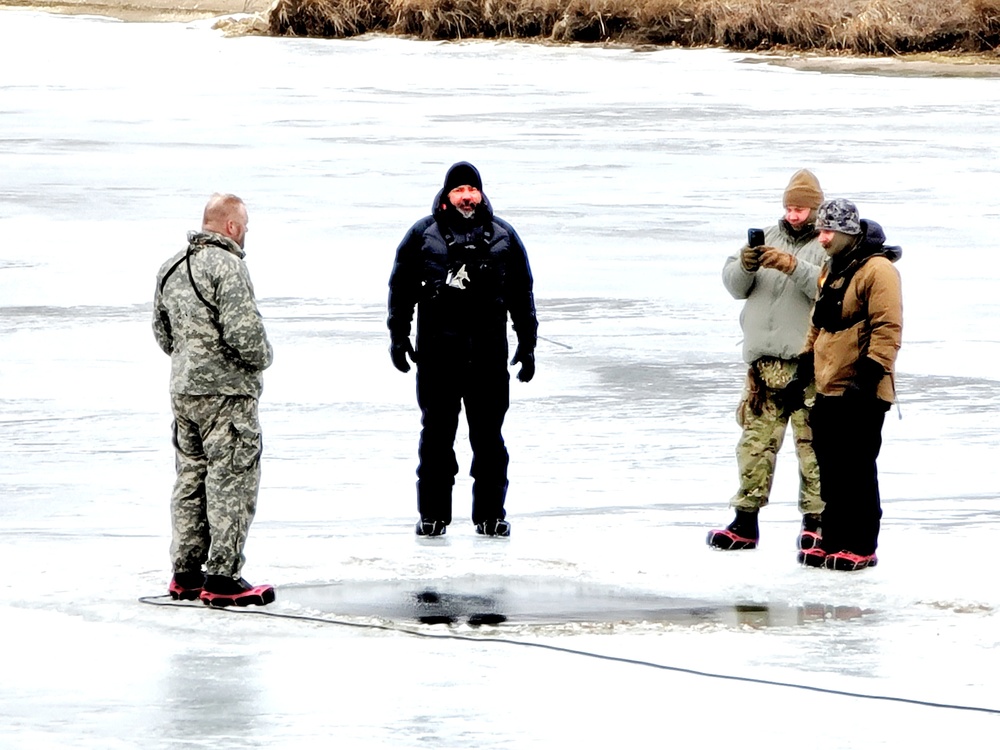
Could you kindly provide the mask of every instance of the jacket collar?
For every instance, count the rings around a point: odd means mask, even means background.
[[[241,259],[245,257],[245,251],[232,239],[224,235],[215,232],[203,230],[193,230],[188,232],[187,237],[189,244],[193,246],[206,246],[210,245],[218,247],[234,254]]]

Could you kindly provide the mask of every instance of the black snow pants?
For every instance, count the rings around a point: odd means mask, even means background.
[[[419,514],[422,519],[441,521],[448,525],[452,519],[452,490],[459,467],[454,449],[460,411],[464,402],[473,458],[470,472],[473,479],[472,522],[477,523],[505,518],[504,503],[508,484],[507,473],[509,459],[501,431],[509,403],[509,378],[505,345],[502,351],[490,352],[491,356],[461,356],[438,351],[433,353],[421,351],[417,366],[416,382],[418,404],[422,412],[417,489]]]
[[[809,416],[813,432],[813,445],[819,466],[821,496],[826,505],[822,515],[822,548],[828,555],[845,550],[864,557],[875,553],[880,529],[881,510],[876,461],[880,451],[882,440],[881,432],[889,404],[878,399],[853,396],[819,396]]]

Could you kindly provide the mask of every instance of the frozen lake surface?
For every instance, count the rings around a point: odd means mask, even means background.
[[[347,747],[352,748],[549,748],[707,743],[766,748],[890,748],[987,743],[1000,732],[1000,602],[995,553],[1000,524],[998,287],[1000,80],[796,72],[749,56],[710,50],[647,51],[479,42],[440,44],[378,37],[344,41],[222,37],[205,23],[155,25],[0,10],[0,548],[4,665],[0,673],[0,747],[9,748]],[[885,514],[877,569],[841,575],[796,566],[795,458],[786,446],[756,552],[716,554],[703,544],[707,529],[728,522],[736,484],[734,412],[741,383],[739,309],[720,284],[721,265],[751,227],[775,222],[789,175],[802,166],[815,170],[829,197],[849,197],[903,249],[904,345],[898,364],[901,405],[887,417],[880,471]],[[416,542],[414,476],[419,419],[412,380],[390,367],[384,321],[386,286],[396,245],[412,222],[425,214],[449,164],[464,158],[478,165],[497,213],[519,229],[534,268],[541,335],[536,379],[514,383],[505,435],[511,453],[510,540],[477,539],[469,522],[469,451],[461,433],[454,523],[443,541]],[[166,360],[153,341],[148,318],[156,270],[197,224],[207,195],[220,189],[242,195],[251,210],[247,260],[276,353],[261,403],[265,451],[260,508],[247,547],[246,578],[278,587],[274,606],[233,612],[161,605],[169,576],[168,499],[173,476]]]

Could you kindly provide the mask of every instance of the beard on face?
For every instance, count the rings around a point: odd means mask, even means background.
[[[853,235],[849,235],[839,232],[835,232],[830,240],[824,247],[828,255],[833,256],[837,255],[841,253],[852,246],[857,238]]]
[[[813,221],[808,219],[797,226],[794,225],[786,220],[788,232],[792,237],[794,239],[799,239],[814,232],[815,232],[815,226]]]
[[[474,204],[470,204],[467,206],[455,206],[456,209],[461,216],[465,219],[471,219],[475,216],[476,208]]]

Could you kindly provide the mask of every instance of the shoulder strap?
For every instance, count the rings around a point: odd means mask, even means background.
[[[193,276],[190,259],[192,254],[192,249],[189,247],[185,255],[173,264],[163,277],[160,283],[159,288],[162,295],[166,284],[170,277],[177,269],[181,263],[186,263],[189,280],[195,293],[198,298],[208,309],[217,320],[220,311],[204,297],[196,283]]]
[[[199,300],[206,306],[217,320],[219,316],[219,309],[213,305],[203,296],[196,283],[193,276],[190,259],[192,254],[190,248],[189,249],[185,257],[188,274],[189,279],[192,285],[194,291]]]
[[[170,277],[176,270],[182,262],[186,259],[182,257],[178,261],[174,263],[163,277],[160,283],[159,288],[160,293],[162,294],[164,290],[166,284]]]

